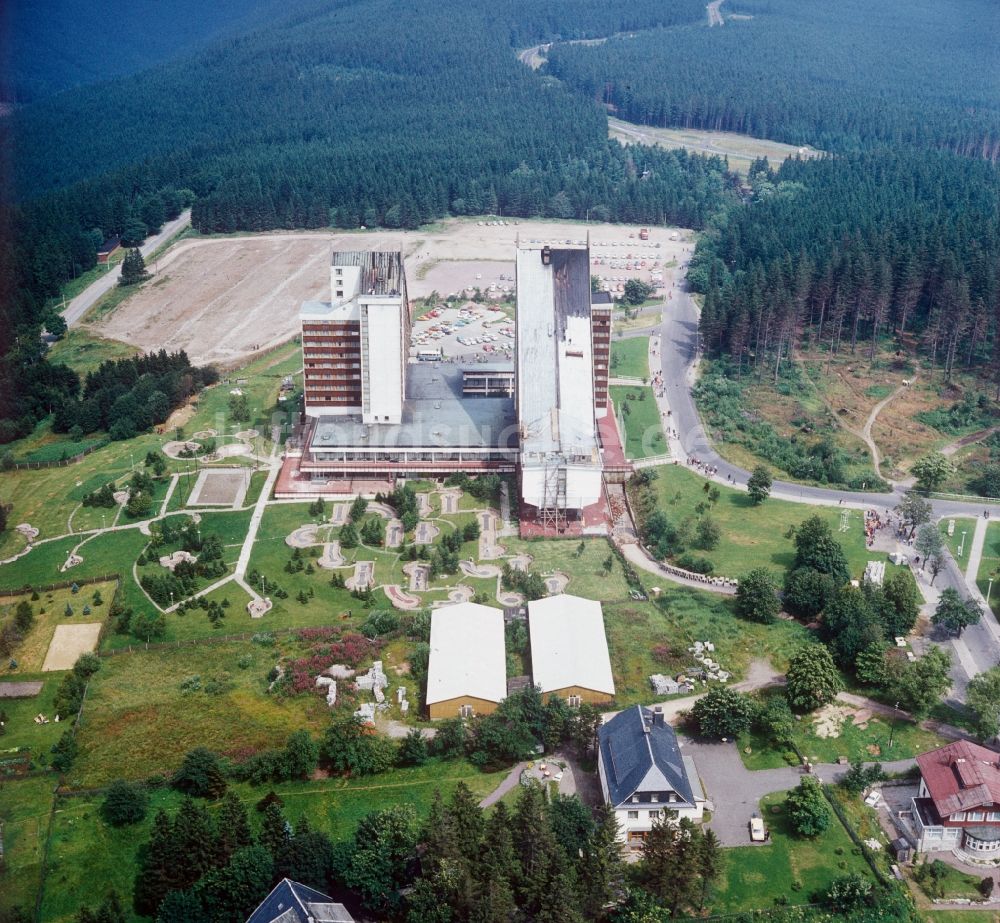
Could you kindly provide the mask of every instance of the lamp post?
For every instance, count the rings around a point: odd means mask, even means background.
[[[891,750],[893,743],[895,724],[897,715],[894,713],[890,726],[890,732],[887,749]],[[899,709],[899,702],[897,701],[894,707],[897,714]]]
[[[962,539],[959,547],[957,553],[958,558],[963,556],[965,538],[967,533],[966,534],[966,530],[962,530]]]
[[[990,596],[993,582],[996,576],[991,574],[988,579],[988,591],[986,595],[986,602],[988,608],[989,606]]]

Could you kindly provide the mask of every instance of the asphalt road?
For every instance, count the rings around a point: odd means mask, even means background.
[[[670,425],[679,432],[681,444],[687,455],[718,469],[717,479],[726,482],[729,476],[737,486],[745,486],[750,473],[719,456],[703,426],[692,395],[699,344],[697,307],[682,281],[686,267],[677,268],[678,287],[664,312],[661,328],[661,355],[663,378],[671,411]],[[984,607],[984,617],[979,624],[966,629],[960,639],[939,641],[952,653],[953,700],[963,702],[969,677],[1000,663],[1000,625],[991,611]],[[893,509],[902,498],[903,490],[897,487],[890,493],[863,493],[803,485],[774,480],[771,497],[809,504],[860,508]],[[991,520],[1000,516],[1000,505],[944,500],[931,500],[935,518],[959,515],[982,517],[984,510],[989,510]],[[954,587],[964,598],[970,595],[983,602],[973,580],[969,583],[950,554],[945,552],[946,565],[935,581],[937,588]]]
[[[116,285],[121,273],[120,264],[98,279],[73,299],[61,313],[68,326],[78,323],[96,302]],[[139,248],[144,258],[160,247],[168,240],[190,224],[191,211],[187,209],[176,219],[165,224],[160,233],[150,238]]]

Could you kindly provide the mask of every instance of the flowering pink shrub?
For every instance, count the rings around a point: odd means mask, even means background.
[[[312,690],[326,691],[315,685],[316,678],[334,663],[343,663],[355,668],[364,660],[376,657],[383,644],[379,641],[371,642],[358,632],[347,632],[337,639],[340,632],[336,629],[302,629],[299,633],[300,639],[319,641],[311,646],[306,656],[293,659],[286,665],[286,675],[289,688],[294,695]],[[303,637],[310,632],[310,638]]]

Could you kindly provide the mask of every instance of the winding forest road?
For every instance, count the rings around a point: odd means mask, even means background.
[[[660,360],[670,414],[669,422],[679,435],[671,441],[675,456],[681,464],[695,458],[705,466],[718,468],[713,480],[745,491],[750,472],[731,463],[719,455],[702,423],[693,395],[700,355],[699,310],[686,287],[686,265],[682,263],[674,271],[677,282],[673,297],[664,311],[660,332]],[[980,603],[985,612],[979,624],[967,627],[960,638],[940,642],[952,653],[953,701],[963,702],[969,678],[1000,663],[1000,625],[976,585],[977,567],[970,566],[965,574],[946,549],[944,556],[945,566],[937,578],[934,592],[950,587]],[[770,497],[804,504],[857,509],[891,509],[899,503],[908,485],[898,484],[888,493],[855,492],[774,480]],[[974,544],[981,550],[989,521],[1000,516],[1000,502],[933,499],[930,502],[935,520],[952,516],[970,516],[978,519]],[[982,515],[988,510],[989,520]],[[970,554],[969,565],[975,563]]]
[[[106,274],[101,276],[69,302],[65,310],[61,314],[69,327],[77,324],[99,299],[114,288],[121,276],[121,267],[119,263],[115,268],[109,270]],[[191,212],[188,208],[177,218],[165,224],[159,233],[149,238],[139,248],[144,259],[191,224]]]

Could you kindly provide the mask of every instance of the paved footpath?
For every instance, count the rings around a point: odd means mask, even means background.
[[[276,458],[272,449],[269,473],[255,506],[244,543],[236,567],[235,576],[241,579],[245,577],[258,530],[267,505],[270,494],[281,470],[281,460]]]

